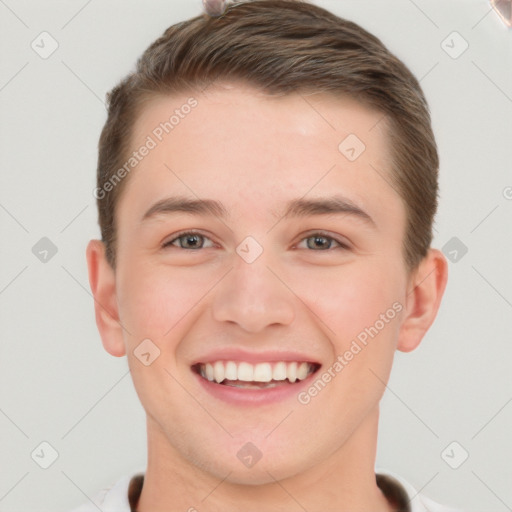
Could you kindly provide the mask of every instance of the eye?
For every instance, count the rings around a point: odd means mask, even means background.
[[[178,242],[178,248],[190,250],[195,250],[203,248],[202,241],[204,244],[204,240],[209,240],[206,236],[194,231],[188,231],[179,234],[174,238],[166,242],[162,245],[162,248],[166,248],[172,246],[176,246],[176,242]]]
[[[342,249],[349,249],[349,246],[345,243],[332,237],[320,232],[316,232],[303,239],[301,241],[306,241],[307,248],[322,251],[326,251],[332,248],[333,243],[338,245]]]
[[[167,248],[173,246],[180,249],[195,250],[206,248],[204,244],[205,240],[212,240],[198,232],[193,231],[181,232],[173,238],[162,245],[162,248]],[[301,240],[301,243],[306,241],[306,248],[315,250],[317,252],[322,251],[322,252],[334,249],[333,244],[337,244],[338,248],[345,249],[349,249],[349,246],[345,243],[321,232],[315,232]],[[209,247],[213,247],[212,243]]]

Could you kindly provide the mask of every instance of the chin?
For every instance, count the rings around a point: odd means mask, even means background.
[[[256,486],[270,484],[292,477],[301,471],[300,467],[294,460],[284,461],[268,461],[264,462],[263,458],[252,467],[246,467],[237,460],[234,464],[232,463],[226,464],[217,468],[216,476],[227,482],[238,485]]]
[[[215,444],[215,449],[198,455],[193,462],[205,471],[224,481],[239,485],[247,485],[252,486],[270,484],[274,484],[276,480],[282,480],[290,478],[312,466],[316,461],[307,460],[307,451],[300,447],[286,446],[283,438],[279,439],[276,438],[274,443],[242,442],[234,441],[226,445]]]

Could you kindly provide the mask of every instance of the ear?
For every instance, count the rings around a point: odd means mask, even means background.
[[[448,276],[448,263],[442,252],[436,249],[430,249],[410,278],[408,285],[405,316],[401,326],[398,340],[397,349],[404,352],[410,352],[418,346],[425,334],[432,324],[437,314],[446,285]]]
[[[118,307],[116,293],[115,271],[105,257],[106,252],[104,243],[99,240],[91,240],[88,244],[86,252],[90,286],[94,299],[95,316],[97,325],[105,350],[114,356],[119,357],[126,354],[122,331],[122,327],[119,321]]]

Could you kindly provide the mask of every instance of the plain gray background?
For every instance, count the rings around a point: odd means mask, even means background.
[[[103,96],[132,68],[141,52],[170,25],[202,12],[201,0],[101,1],[32,1],[0,0],[0,63],[1,160],[0,221],[2,236],[0,270],[0,512],[66,511],[124,475],[144,467],[146,454],[145,419],[129,376],[126,360],[113,358],[104,352],[96,328],[86,269],[85,250],[88,239],[99,237],[94,196],[97,141],[106,116]],[[371,0],[321,0],[314,2],[373,31],[420,79],[431,108],[441,161],[441,206],[437,217],[434,246],[458,253],[450,265],[448,286],[438,318],[419,348],[410,354],[399,353],[382,405],[377,465],[400,474],[432,499],[474,511],[499,512],[512,510],[512,438],[511,322],[512,314],[511,232],[512,208],[512,35],[485,0]],[[51,240],[58,252],[44,263],[32,251],[43,236]],[[51,50],[51,42],[44,30],[60,45],[53,54],[44,59],[30,47],[33,41]],[[52,449],[40,443],[47,441],[59,456],[47,470],[39,466],[50,461]],[[470,456],[456,470],[449,466],[459,464],[466,452]]]

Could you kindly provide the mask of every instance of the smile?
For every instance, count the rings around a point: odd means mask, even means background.
[[[304,361],[293,361],[261,362],[254,364],[242,361],[239,362],[218,360],[218,361],[206,363],[199,363],[193,366],[194,371],[206,380],[227,386],[249,389],[263,389],[292,384],[298,381],[304,380],[318,369],[320,365]]]

